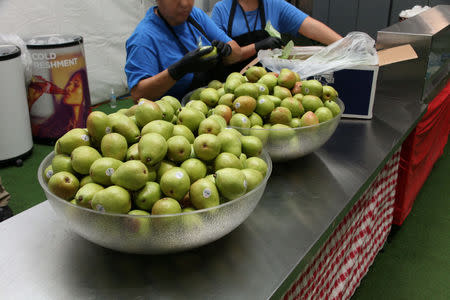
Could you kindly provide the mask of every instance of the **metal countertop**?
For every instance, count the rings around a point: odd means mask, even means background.
[[[391,155],[398,147],[425,111],[426,105],[377,95],[374,107],[374,116],[372,120],[343,119],[331,139],[318,151],[305,157],[292,161],[274,164],[274,169],[263,197],[255,210],[243,224],[224,238],[203,247],[179,254],[152,256],[122,254],[90,243],[67,229],[46,201],[0,224],[1,253],[0,258],[0,299],[7,299],[243,299],[263,299],[278,295],[284,291],[283,283],[288,284],[287,276],[298,271],[300,265],[306,263],[313,247],[318,247],[340,220],[343,213],[350,208]]]

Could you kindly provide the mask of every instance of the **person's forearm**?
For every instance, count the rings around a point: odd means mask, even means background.
[[[231,41],[226,44],[230,45],[232,49],[232,53],[228,56],[223,58],[223,63],[226,65],[234,64],[235,63],[241,61],[242,49],[234,40]]]
[[[298,32],[304,36],[319,42],[323,44],[328,45],[342,38],[342,36],[337,33],[333,30],[321,22],[311,17],[307,17],[303,22]]]
[[[255,44],[253,43],[246,46],[242,47],[241,48],[241,61],[243,61],[247,59],[256,55],[257,53],[256,54]]]
[[[167,69],[162,72],[154,76],[141,80],[136,86],[131,89],[131,95],[136,103],[140,98],[145,98],[149,100],[157,100],[167,92],[176,82],[170,75]]]

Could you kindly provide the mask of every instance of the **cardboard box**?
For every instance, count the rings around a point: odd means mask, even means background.
[[[379,65],[368,65],[358,66],[337,71],[331,73],[313,76],[324,84],[332,86],[339,92],[339,98],[345,103],[345,111],[342,117],[366,119],[371,119],[374,102],[379,67],[399,62],[417,58],[417,54],[409,44],[378,51]]]

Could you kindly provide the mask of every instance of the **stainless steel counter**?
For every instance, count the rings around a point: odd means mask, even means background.
[[[46,201],[0,224],[0,299],[213,299],[262,299],[279,296],[297,273],[319,246],[353,204],[414,126],[425,110],[425,106],[414,101],[389,98],[377,95],[374,107],[374,118],[370,120],[343,119],[332,138],[317,152],[296,160],[276,164],[263,197],[254,212],[242,225],[225,237],[213,243],[191,251],[172,255],[146,256],[123,254],[97,246],[70,232]]]

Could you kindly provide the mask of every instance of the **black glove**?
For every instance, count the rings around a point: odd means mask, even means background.
[[[170,75],[173,79],[178,80],[188,73],[202,72],[212,68],[217,64],[218,59],[218,55],[214,55],[209,57],[201,57],[209,53],[213,50],[213,47],[208,47],[202,50],[198,49],[188,52],[185,56],[167,68]]]
[[[265,39],[255,43],[255,48],[256,52],[263,49],[268,49],[281,48],[282,44],[282,40],[280,38],[274,37],[269,37]]]
[[[225,57],[229,56],[232,52],[232,50],[231,46],[221,41],[215,40],[213,40],[211,44],[217,48],[217,52],[220,57]]]

